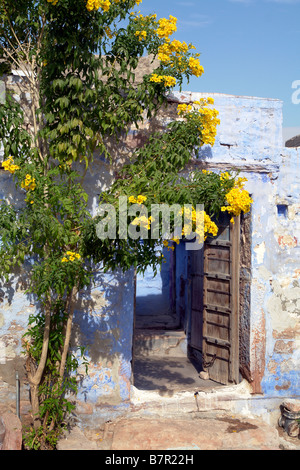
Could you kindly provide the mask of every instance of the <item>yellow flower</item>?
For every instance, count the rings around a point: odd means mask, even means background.
[[[161,75],[153,74],[150,76],[150,80],[151,82],[162,83],[167,87],[172,87],[176,85],[176,78],[171,76]]]
[[[141,204],[148,199],[147,198],[147,197],[142,195],[138,195],[138,196],[136,199],[134,196],[130,196],[128,199],[130,203],[134,203]]]
[[[147,198],[147,197],[142,195],[138,195],[137,199],[137,203],[140,204],[141,204],[148,199]]]
[[[151,222],[154,220],[152,216],[148,218],[145,216],[139,216],[141,217],[137,217],[130,223],[133,225],[139,225],[144,228],[146,228],[149,230],[151,226]]]
[[[176,85],[176,79],[174,77],[170,76],[164,76],[164,85],[167,87],[172,87]]]
[[[200,65],[200,63],[199,59],[195,59],[194,57],[190,57],[188,63],[191,73],[196,76],[199,77],[204,73],[204,69],[203,66]]]
[[[179,104],[177,110],[178,115],[190,120],[194,121],[197,126],[198,123],[198,129],[201,135],[201,140],[203,144],[207,144],[214,145],[217,129],[216,129],[220,122],[218,118],[218,111],[215,109],[211,109],[206,106],[213,103],[213,98],[200,98],[202,99],[193,102],[193,104]]]
[[[179,104],[177,108],[177,111],[178,115],[183,115],[191,112],[192,110],[193,112],[193,106],[191,105],[183,104]]]
[[[19,166],[14,164],[14,161],[12,156],[9,156],[7,160],[2,162],[2,165],[5,171],[9,171],[12,174],[16,173],[14,172],[20,169],[20,167]]]
[[[169,56],[168,55],[161,52],[160,54],[159,52],[157,57],[159,61],[160,60],[162,62],[166,63],[170,61],[171,60]]]
[[[177,18],[173,17],[174,16],[169,16],[169,20],[165,18],[160,19],[158,22],[159,26],[156,32],[159,38],[164,38],[168,39],[177,29],[176,22],[177,24]]]
[[[186,209],[185,207],[184,212],[185,216],[192,219],[190,223],[185,222],[182,232],[182,236],[187,236],[193,231],[200,237],[200,241],[204,241],[208,235],[216,236],[218,232],[218,228],[216,224],[212,221],[209,215],[204,211],[196,211],[193,207],[191,211]],[[203,218],[204,224],[200,223],[201,219],[201,215]]]
[[[227,180],[230,179],[230,174],[227,172],[222,173],[220,174],[220,178],[222,182]]]
[[[76,258],[77,260],[81,259],[81,256],[77,253],[71,251],[67,251],[66,254],[66,256],[62,258],[62,262],[67,262],[71,261],[71,262],[75,261]]]
[[[147,35],[147,32],[143,30],[144,31],[137,31],[135,32],[135,36],[137,36],[139,40],[140,41],[145,40]]]
[[[110,1],[108,0],[87,0],[87,2],[86,7],[88,11],[98,10],[100,8],[104,11],[108,11],[111,5]]]
[[[26,180],[21,183],[21,187],[28,191],[31,190],[31,191],[35,190],[36,186],[35,178],[32,178],[30,174],[27,174],[25,179]]]
[[[234,216],[238,216],[242,212],[246,213],[250,211],[251,205],[253,201],[249,194],[246,190],[242,189],[236,186],[230,190],[226,195],[226,200],[229,205],[221,207],[221,211],[226,211],[230,214]],[[235,221],[232,217],[231,222]]]
[[[246,179],[248,178],[243,177],[239,177],[236,182],[236,187],[241,188],[245,187],[244,186],[244,183],[249,180]]]

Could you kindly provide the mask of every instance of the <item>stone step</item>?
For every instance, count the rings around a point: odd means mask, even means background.
[[[166,356],[179,357],[186,357],[187,353],[187,341],[185,333],[183,330],[152,330],[136,329],[134,335],[134,356],[158,356],[162,357]]]
[[[179,324],[179,320],[176,315],[168,314],[163,315],[159,313],[158,314],[146,315],[136,315],[135,323],[135,327],[140,330],[143,329],[161,329],[174,330],[178,329]]]

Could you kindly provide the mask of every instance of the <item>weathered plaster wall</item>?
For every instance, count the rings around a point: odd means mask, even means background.
[[[72,342],[73,350],[79,358],[78,346],[86,346],[86,357],[89,363],[88,376],[84,372],[84,366],[80,367],[78,378],[79,392],[77,397],[78,405],[77,409],[81,422],[90,421],[97,418],[100,405],[103,407],[100,413],[101,419],[105,419],[105,406],[109,408],[109,417],[113,414],[115,407],[126,406],[130,396],[133,322],[134,281],[133,270],[125,274],[117,271],[112,274],[104,274],[99,265],[95,271],[95,281],[90,290],[79,294],[76,307]],[[21,382],[21,414],[29,412],[28,389],[24,375],[24,357],[22,357],[22,337],[28,324],[29,315],[35,311],[35,300],[24,293],[26,286],[26,278],[30,265],[25,270],[14,274],[11,284],[0,284],[0,405],[16,407],[16,371],[18,371]],[[112,182],[116,168],[130,152],[131,142],[124,141],[115,160],[115,165],[110,166],[97,154],[89,170],[85,181],[86,189],[90,197],[90,211],[93,216],[97,209],[99,193]],[[21,103],[26,115],[27,124],[30,125],[30,97],[27,93],[25,81],[17,73],[5,78],[6,89],[13,93],[15,99]],[[11,177],[8,173],[0,169],[0,199],[5,199],[10,203],[22,204],[24,197],[22,193],[15,190]],[[113,143],[109,143],[112,153],[115,154],[116,150]],[[0,80],[0,91],[2,99],[3,84]],[[0,163],[3,158],[0,147]]]
[[[241,175],[249,178],[246,186],[254,200],[251,218],[251,270],[249,341],[250,374],[253,394],[261,394],[266,398],[299,396],[300,360],[299,348],[300,334],[300,265],[299,260],[300,220],[299,187],[300,183],[299,150],[283,148],[281,136],[282,116],[282,103],[277,100],[216,94],[208,94],[215,98],[215,107],[219,110],[221,122],[214,148],[205,145],[194,164],[221,171],[234,167],[241,169]],[[89,377],[81,376],[78,408],[82,421],[105,417],[105,409],[119,411],[129,403],[130,395],[133,307],[133,273],[105,275],[99,269],[96,276],[96,285],[89,291],[80,294],[76,311],[73,344],[75,349],[79,341],[88,347]],[[0,381],[1,401],[9,403],[15,399],[14,375],[16,368],[20,369],[21,337],[26,327],[29,313],[34,309],[34,301],[23,294],[21,278],[16,273],[13,285],[0,285],[0,367]],[[95,212],[97,205],[97,192],[114,177],[114,168],[109,168],[100,158],[96,158],[94,165],[89,171],[87,184],[91,197],[91,211]],[[152,127],[162,127],[167,121],[176,116],[177,103],[193,101],[208,95],[197,93],[174,93],[170,98],[169,108],[156,119]],[[133,130],[119,151],[121,157],[145,140],[149,125],[146,121],[141,134]],[[9,176],[0,170],[0,197],[15,201],[18,197],[11,185]],[[177,292],[182,288],[180,277],[177,276]]]
[[[241,176],[247,176],[246,189],[250,192],[254,200],[251,217],[251,269],[250,352],[250,363],[253,393],[271,397],[278,396],[299,396],[300,384],[299,339],[300,320],[299,281],[300,251],[299,244],[300,215],[299,200],[300,169],[299,150],[283,148],[281,135],[282,117],[282,103],[277,100],[216,94],[211,94],[215,100],[215,107],[219,110],[221,122],[214,148],[207,146],[201,151],[199,158],[204,159],[208,168],[223,170],[231,167],[241,169]],[[175,93],[173,100],[189,102],[207,95],[195,93]]]
[[[79,392],[77,397],[78,405],[78,413],[82,422],[99,419],[98,410],[102,420],[106,418],[105,412],[99,410],[100,405],[109,407],[109,415],[113,415],[114,409],[117,405],[126,406],[130,397],[134,298],[134,281],[133,270],[126,273],[117,271],[105,275],[99,266],[95,273],[95,282],[88,291],[80,292],[77,301],[74,319],[72,346],[74,352],[79,357],[79,346],[86,346],[86,357],[89,363],[87,376],[83,365],[79,368],[78,376]],[[29,409],[28,392],[24,372],[24,358],[22,354],[22,337],[28,324],[29,315],[35,312],[35,302],[33,298],[25,294],[27,273],[31,269],[28,264],[27,269],[14,274],[12,284],[0,284],[0,405],[16,406],[16,379],[15,374],[17,370],[21,381],[21,412],[27,413]],[[0,171],[0,198],[14,198],[16,194],[11,185],[6,185],[7,175]]]
[[[133,319],[133,306],[134,294],[133,271],[126,273],[116,271],[112,274],[102,274],[100,268],[95,274],[95,283],[89,291],[80,293],[76,307],[74,322],[73,340],[72,344],[75,351],[77,346],[85,346],[87,350],[87,355],[89,362],[88,375],[85,374],[85,365],[80,366],[78,378],[80,382],[79,392],[77,396],[78,404],[78,411],[81,415],[81,421],[104,419],[103,409],[108,408],[110,417],[114,409],[126,407],[130,398],[132,349]]]

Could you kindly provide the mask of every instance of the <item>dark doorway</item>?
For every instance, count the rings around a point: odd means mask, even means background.
[[[137,277],[135,325],[133,356],[133,383],[137,388],[145,390],[156,390],[164,394],[172,394],[176,391],[207,389],[226,384],[234,384],[240,381],[239,367],[240,363],[239,350],[240,327],[239,322],[241,297],[240,292],[240,239],[243,234],[238,217],[233,225],[225,214],[218,221],[219,229],[218,236],[207,240],[201,250],[189,251],[183,241],[178,245],[174,244],[174,251],[165,252],[166,260],[161,272],[155,278],[149,270],[145,278]],[[203,379],[203,372],[207,372],[209,378]],[[243,251],[249,240],[242,246]]]

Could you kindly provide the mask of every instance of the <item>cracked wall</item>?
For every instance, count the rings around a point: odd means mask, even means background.
[[[251,217],[251,247],[249,255],[251,263],[245,267],[244,274],[247,281],[247,296],[243,301],[250,313],[242,320],[245,333],[243,352],[253,393],[268,397],[299,396],[299,352],[300,330],[299,322],[300,284],[299,242],[300,238],[300,208],[299,199],[300,179],[299,150],[282,148],[282,103],[278,100],[217,94],[210,94],[215,100],[215,107],[219,110],[221,122],[214,147],[203,146],[194,166],[223,171],[232,168],[238,169],[248,180],[246,187],[254,199]],[[75,325],[72,344],[75,350],[80,343],[87,347],[89,364],[89,376],[84,376],[82,366],[78,378],[80,388],[78,397],[78,408],[82,420],[92,420],[105,415],[104,408],[118,410],[127,405],[130,399],[132,339],[134,295],[133,272],[104,275],[99,268],[96,273],[96,285],[88,291],[80,293],[75,315]],[[25,295],[20,276],[15,276],[12,285],[0,285],[0,382],[1,402],[13,402],[15,398],[14,371],[21,368],[21,337],[26,328],[28,316],[34,309],[34,301]],[[87,183],[91,203],[90,209],[93,214],[97,207],[97,196],[103,187],[113,180],[115,168],[108,167],[97,155],[93,166],[89,169]],[[158,116],[153,126],[162,129],[166,122],[176,115],[177,103],[197,100],[208,95],[204,93],[182,93],[176,92],[169,96],[169,108]],[[150,124],[146,121],[141,133],[132,130],[119,149],[114,149],[119,156],[119,164],[136,145],[141,145],[146,139]],[[0,170],[0,198],[17,201],[19,196],[12,187],[10,176]],[[20,82],[15,78],[11,81],[17,86]],[[26,396],[26,385],[22,397]]]

